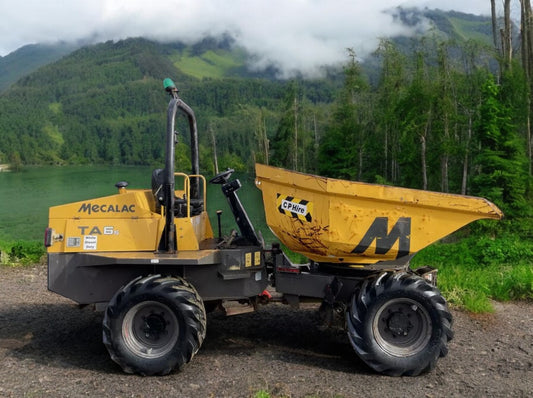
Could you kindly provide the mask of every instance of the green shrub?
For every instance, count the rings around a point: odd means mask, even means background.
[[[0,257],[0,263],[12,265],[20,264],[25,265],[38,263],[45,254],[45,249],[42,243],[37,241],[21,241],[9,242],[0,242],[0,250],[2,254]]]
[[[503,264],[516,264],[527,259],[533,262],[533,245],[532,243],[514,236],[508,236],[498,239],[494,239],[483,237],[476,239],[469,239],[473,253],[474,258],[480,265]]]
[[[491,299],[503,301],[533,298],[533,242],[529,239],[524,239],[512,234],[505,234],[501,237],[495,238],[487,236],[470,236],[458,242],[435,244],[421,251],[412,261],[413,268],[425,265],[430,265],[439,269],[438,279],[439,283],[439,288],[450,303],[474,312],[492,312]]]

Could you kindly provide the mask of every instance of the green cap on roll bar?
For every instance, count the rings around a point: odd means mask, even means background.
[[[176,88],[176,87],[173,81],[169,78],[165,78],[163,82],[164,88],[168,91]]]

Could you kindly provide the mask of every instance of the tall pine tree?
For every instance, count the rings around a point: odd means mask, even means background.
[[[527,174],[526,160],[523,144],[512,121],[510,108],[501,99],[501,87],[495,84],[494,80],[491,76],[483,85],[483,96],[480,108],[480,119],[476,127],[479,143],[479,152],[476,158],[478,173],[473,180],[473,193],[480,196],[486,197],[496,203],[511,217],[522,213],[527,204],[526,198]]]

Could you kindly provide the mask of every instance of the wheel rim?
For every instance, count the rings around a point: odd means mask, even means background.
[[[175,315],[167,305],[154,301],[146,301],[137,304],[127,312],[124,318],[122,326],[122,334],[124,342],[128,349],[136,355],[145,358],[156,358],[166,355],[174,346],[178,338],[179,330],[178,321]]]
[[[386,302],[378,310],[372,324],[372,331],[376,341],[383,351],[393,356],[402,357],[412,356],[423,350],[431,338],[432,323],[428,311],[416,301],[406,298],[398,298]]]

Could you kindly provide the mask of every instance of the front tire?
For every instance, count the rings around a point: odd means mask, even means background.
[[[143,375],[165,375],[189,362],[199,349],[205,337],[206,331],[206,316],[204,306],[200,297],[192,285],[181,278],[153,275],[137,278],[118,291],[110,302],[105,313],[103,323],[103,341],[112,358],[127,373],[135,373]]]
[[[359,291],[354,294],[346,315],[349,339],[358,356],[369,366],[378,372],[392,376],[415,376],[433,369],[438,358],[447,355],[447,343],[454,336],[451,329],[452,317],[445,300],[437,289],[418,276],[404,272],[383,273],[376,277],[369,278],[364,282]]]

